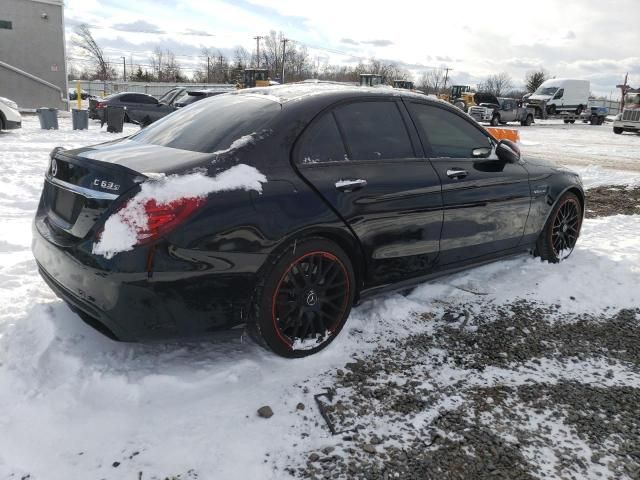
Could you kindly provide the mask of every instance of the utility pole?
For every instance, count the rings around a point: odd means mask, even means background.
[[[291,40],[284,38],[282,40],[283,45],[282,52],[282,74],[281,79],[283,85],[285,82],[285,59],[286,43]]]
[[[628,80],[628,71],[625,76],[625,78],[624,83],[620,85],[616,85],[616,87],[621,89],[621,91],[620,112],[622,112],[624,108],[624,98],[626,94],[630,87],[627,82]]]
[[[123,63],[123,79],[126,83],[127,80],[126,71],[126,59],[123,55],[122,57]]]
[[[445,68],[445,76],[443,90],[446,90],[447,82],[448,78],[448,74],[450,70],[454,70],[452,68],[446,67]]]
[[[210,83],[210,56],[207,56],[207,83]]]
[[[259,56],[260,40],[264,37],[262,36],[257,36],[252,38],[255,40],[256,40],[256,68],[259,68],[260,66],[260,54]]]

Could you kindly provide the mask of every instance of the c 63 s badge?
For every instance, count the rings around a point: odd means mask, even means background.
[[[97,178],[93,180],[92,184],[94,187],[98,187],[105,190],[116,191],[120,190],[120,185],[110,181],[102,180],[98,178]]]

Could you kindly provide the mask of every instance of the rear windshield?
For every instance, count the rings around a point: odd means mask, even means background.
[[[244,136],[264,130],[266,126],[281,111],[281,105],[272,100],[254,96],[233,94],[216,96],[196,102],[188,108],[180,109],[156,122],[131,137],[132,140],[142,143],[198,152],[207,153],[228,149],[234,141]]]

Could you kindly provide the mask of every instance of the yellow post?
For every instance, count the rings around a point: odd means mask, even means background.
[[[81,85],[80,81],[77,81],[76,89],[77,95],[77,104],[79,111],[82,107],[81,102],[82,99],[81,94],[82,88],[81,90]]]

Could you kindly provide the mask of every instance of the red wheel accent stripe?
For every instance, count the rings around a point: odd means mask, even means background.
[[[291,263],[281,277],[275,290],[272,299],[272,320],[274,329],[279,338],[287,347],[292,348],[292,343],[282,332],[277,323],[276,316],[276,298],[280,290],[282,283],[293,267],[301,261],[310,256],[321,255],[333,261],[337,262],[340,267],[343,271],[346,279],[346,298],[341,312],[339,318],[343,316],[347,306],[350,295],[350,281],[348,273],[345,267],[338,257],[328,252],[322,251],[313,251],[298,258]],[[333,334],[337,326],[337,325],[329,331]]]

